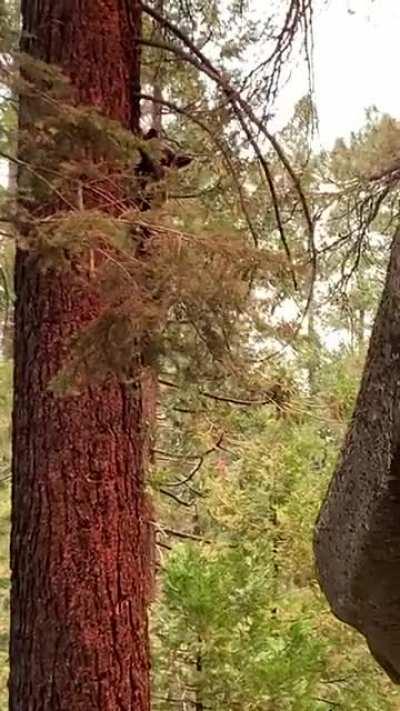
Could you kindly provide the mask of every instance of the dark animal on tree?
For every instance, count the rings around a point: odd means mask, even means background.
[[[166,171],[173,169],[179,170],[187,166],[192,162],[192,158],[187,154],[174,151],[167,142],[161,139],[157,130],[152,127],[143,137],[145,141],[155,140],[159,141],[160,149],[160,156],[157,160],[147,151],[143,148],[139,146],[140,160],[135,166],[135,175],[138,177],[140,201],[139,206],[141,211],[145,211],[151,208],[152,200],[154,196],[154,191],[148,189],[152,184],[161,182],[166,176]]]

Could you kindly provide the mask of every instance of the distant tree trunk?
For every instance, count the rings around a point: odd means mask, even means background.
[[[153,82],[153,93],[154,101],[152,105],[152,127],[156,130],[158,134],[161,134],[162,128],[162,111],[163,89],[163,81],[164,77],[163,66],[163,55],[160,53],[158,64],[156,66]],[[164,0],[157,0],[156,9],[159,15],[164,15]],[[155,33],[159,32],[159,28],[155,22]],[[163,39],[161,36],[161,42]]]
[[[9,360],[12,358],[13,350],[13,325],[14,313],[12,294],[7,291],[5,298],[6,300],[4,312],[4,318],[2,326],[2,337],[1,354],[4,359]],[[2,259],[4,274],[7,285],[10,284],[12,274],[14,253],[14,246],[10,240],[1,244]],[[8,169],[8,178],[7,193],[9,202],[12,208],[13,214],[17,197],[17,164],[10,161]],[[9,227],[10,233],[13,233],[13,224],[10,223]],[[14,156],[16,146],[12,146],[11,152]]]
[[[308,352],[306,364],[308,385],[310,394],[315,395],[317,391],[319,347],[320,346],[317,331],[315,327],[315,301],[314,295],[309,305],[307,323],[307,331],[309,352]]]
[[[50,380],[64,362],[70,336],[97,317],[102,307],[102,295],[76,278],[73,272],[42,271],[35,253],[17,250],[15,273],[15,387],[13,421],[13,473],[11,562],[12,572],[10,665],[10,711],[149,711],[149,657],[146,604],[149,569],[149,550],[144,475],[147,446],[147,425],[151,415],[151,400],[144,376],[139,379],[139,387],[124,385],[111,378],[104,385],[87,387],[81,394],[58,399],[47,389]],[[139,83],[139,53],[135,39],[140,31],[140,11],[135,0],[22,0],[24,50],[39,58],[61,66],[71,79],[80,102],[89,103],[135,132],[139,127],[139,104],[136,95]]]
[[[195,665],[197,676],[197,684],[195,692],[195,700],[194,705],[195,711],[204,711],[204,705],[201,698],[200,679],[203,671],[202,650],[202,640],[199,634],[198,636],[198,649],[197,649]]]
[[[358,350],[361,351],[364,346],[365,338],[365,311],[364,307],[357,310],[357,321],[356,328],[357,344]]]

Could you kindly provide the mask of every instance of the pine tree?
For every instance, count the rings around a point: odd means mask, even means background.
[[[151,379],[141,372],[133,387],[111,376],[100,384],[85,385],[80,393],[58,398],[49,386],[65,360],[71,337],[100,314],[105,306],[95,280],[89,277],[89,250],[64,271],[44,266],[34,245],[32,250],[17,249],[15,272],[15,367],[14,386],[12,487],[10,709],[84,711],[122,709],[149,710],[149,652],[147,631],[146,602],[150,563],[144,478],[149,424],[152,418]],[[136,95],[139,83],[140,55],[137,42],[141,21],[139,4],[95,0],[88,3],[49,0],[38,3],[22,2],[23,27],[22,50],[32,58],[59,65],[71,81],[75,104],[90,104],[134,133],[139,131],[139,104]],[[27,98],[22,100],[20,119],[21,131],[32,131],[38,116]],[[46,207],[47,217],[58,210],[57,199],[52,197]],[[29,178],[19,173],[20,185]],[[27,159],[22,147],[19,159]]]
[[[10,86],[20,94],[18,251],[16,256],[15,365],[13,459],[11,639],[11,708],[76,709],[149,708],[146,606],[151,588],[153,514],[144,487],[156,398],[153,365],[192,382],[194,398],[206,382],[234,384],[235,375],[253,352],[249,344],[259,308],[252,309],[250,297],[258,282],[279,291],[282,282],[296,281],[272,175],[255,136],[260,131],[286,166],[285,192],[294,194],[311,240],[312,224],[302,188],[284,154],[237,88],[239,84],[211,64],[189,37],[191,32],[200,40],[197,23],[190,20],[187,34],[147,5],[97,1],[83,8],[60,1],[23,7],[23,32],[20,74]],[[171,187],[162,167],[171,154],[156,137],[145,144],[139,129],[140,69],[139,43],[159,49],[158,43],[141,37],[141,9],[164,29],[169,44],[160,50],[173,55],[190,88],[200,87],[204,94],[199,111],[186,112],[158,93],[150,98],[193,122],[207,138],[208,154],[229,174],[227,198],[214,189],[200,207],[191,234],[186,231],[188,214],[165,214],[159,209]],[[276,225],[284,251],[257,249],[258,237],[250,222],[243,185],[246,162],[239,157],[243,139],[251,144],[273,196],[268,225]],[[294,3],[271,60],[272,74],[266,62],[246,89],[254,96],[254,83],[271,98],[275,95],[281,70],[298,28],[308,29],[309,2]],[[213,192],[216,205],[233,205],[234,227],[210,214]],[[203,9],[223,29],[214,2]],[[244,391],[254,379],[252,375],[237,379]],[[228,57],[236,54],[235,42],[225,48]],[[177,139],[181,128],[179,119],[171,127]],[[208,82],[193,80],[199,69]],[[204,170],[205,189],[209,190],[209,172]],[[230,143],[238,153],[232,162]],[[235,144],[238,126],[243,138]],[[287,30],[289,42],[280,43]]]
[[[338,176],[337,153],[305,158],[308,148],[295,117],[286,129],[286,150],[300,148],[298,160],[311,186],[309,198],[315,212],[325,214],[317,233],[317,244],[321,249],[317,285],[313,297],[316,339],[304,328],[294,340],[281,338],[292,350],[290,359],[282,358],[282,385],[286,385],[286,398],[277,410],[270,403],[259,406],[251,403],[193,397],[190,385],[180,382],[180,389],[166,386],[163,396],[163,428],[158,444],[154,488],[159,491],[161,520],[157,530],[162,562],[161,596],[154,610],[155,687],[154,704],[157,709],[191,709],[199,702],[216,709],[321,709],[338,706],[347,709],[397,709],[398,693],[379,670],[361,637],[331,617],[317,588],[311,552],[312,531],[320,499],[329,479],[340,441],[352,412],[364,355],[364,347],[375,312],[382,267],[388,257],[383,235],[377,235],[377,222],[367,226],[361,259],[348,279],[340,271],[348,250],[355,260],[360,237],[352,194],[343,188],[354,183],[354,166],[366,151],[367,135],[349,150],[347,167]],[[304,236],[292,212],[290,229],[291,245]],[[390,230],[386,216],[390,203],[383,203],[378,224]],[[347,238],[339,255],[332,246],[343,231]],[[257,375],[278,380],[265,362]],[[327,173],[337,186],[337,193],[326,194]],[[385,141],[384,124],[374,137],[378,144]],[[258,215],[258,193],[251,202],[252,215]],[[309,384],[310,352],[316,366]],[[253,370],[255,386],[260,395],[260,382]],[[331,281],[336,285],[335,294],[329,292]],[[201,670],[197,665],[200,648]],[[359,338],[361,320],[364,332]]]

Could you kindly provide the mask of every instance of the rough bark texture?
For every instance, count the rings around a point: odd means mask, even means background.
[[[339,463],[320,513],[315,535],[315,552],[320,582],[334,613],[342,620],[359,630],[367,639],[371,652],[393,681],[400,683],[400,232],[394,239],[385,287],[373,330],[359,394],[352,420]]]
[[[148,390],[142,379],[137,387],[122,385],[111,379],[102,386],[89,387],[80,395],[57,399],[47,387],[65,357],[70,336],[101,312],[101,295],[70,273],[43,272],[35,255],[19,251],[16,258],[15,361],[15,394],[13,418],[13,444],[11,640],[10,711],[149,711],[149,658],[146,607],[149,567],[148,513],[144,491],[144,470],[149,412]],[[24,49],[47,61],[61,65],[73,81],[79,101],[94,104],[106,114],[135,131],[139,121],[138,101],[134,97],[139,75],[139,56],[134,39],[139,29],[140,14],[133,0],[24,0],[22,6],[25,35]]]

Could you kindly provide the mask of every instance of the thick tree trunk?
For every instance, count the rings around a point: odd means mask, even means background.
[[[139,387],[125,386],[112,379],[100,386],[87,387],[81,394],[58,399],[47,388],[66,356],[70,336],[97,317],[101,310],[101,295],[70,273],[42,271],[34,254],[18,251],[16,259],[15,360],[15,394],[13,420],[12,564],[10,674],[10,711],[149,711],[149,657],[146,608],[150,562],[144,476],[150,406],[144,377],[139,378]],[[24,49],[43,60],[59,64],[71,78],[79,101],[89,103],[134,131],[138,130],[139,110],[136,95],[139,78],[139,53],[134,41],[139,31],[140,13],[134,0],[23,0]]]
[[[372,653],[394,682],[400,684],[400,388],[400,231],[394,239],[385,287],[371,337],[369,349],[360,389],[352,420],[340,460],[321,510],[315,533],[315,552],[319,578],[323,589],[335,614],[365,635]]]

